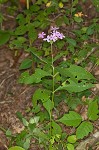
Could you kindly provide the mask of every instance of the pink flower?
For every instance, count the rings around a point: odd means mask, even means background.
[[[57,31],[56,30],[55,35],[56,35],[58,39],[62,39],[66,37],[62,34],[64,33],[61,33]]]
[[[48,34],[47,38],[45,38],[42,40],[49,42],[51,41],[51,38]]]
[[[47,38],[45,38],[42,40],[49,42],[53,41],[54,42],[58,40],[58,38],[53,34],[49,35],[48,34]]]
[[[38,38],[39,38],[43,39],[46,34],[43,32],[38,34]]]
[[[44,41],[51,42],[55,42],[59,39],[62,39],[66,37],[63,35],[64,34],[57,31],[57,30],[60,28],[51,26],[51,33],[49,35],[48,34],[46,38],[43,36],[47,35],[43,32],[41,34],[40,32],[38,38],[42,38]]]
[[[55,31],[54,32],[59,29],[59,27],[55,27],[51,26],[51,31]]]

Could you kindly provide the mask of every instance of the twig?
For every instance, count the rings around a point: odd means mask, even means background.
[[[4,132],[5,134],[6,130],[7,129],[5,129],[1,126],[0,125],[0,130]]]
[[[54,17],[53,15],[53,19],[47,19],[47,18],[45,19],[51,22],[55,23],[55,19],[56,19],[62,15],[62,13],[61,13],[56,16]]]
[[[7,14],[5,14],[3,12],[3,16],[10,18],[15,19],[15,17]]]
[[[15,102],[10,100],[8,101],[1,101],[0,104],[10,103]]]
[[[27,87],[27,85],[22,93],[19,94],[22,95],[28,91],[28,89],[32,87],[32,86]]]
[[[16,74],[12,74],[9,76],[0,83],[0,88],[6,80],[15,75]]]
[[[52,21],[56,21],[54,20],[63,15],[62,13],[61,13],[59,14],[56,16],[54,16],[56,17],[52,19]]]
[[[74,64],[79,65],[80,64],[87,59],[90,55],[96,51],[99,47],[96,47],[92,48],[92,50],[90,52],[89,51],[86,57],[84,58],[83,58]]]

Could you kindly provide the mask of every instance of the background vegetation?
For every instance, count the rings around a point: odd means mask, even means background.
[[[3,29],[3,22],[5,21],[5,17],[1,11],[0,16],[0,23],[1,27],[0,34],[0,45],[9,44],[10,49],[14,51],[14,55],[18,56],[21,50],[28,54],[28,57],[23,60],[20,65],[19,69],[21,73],[18,82],[22,84],[26,84],[34,86],[36,89],[33,95],[32,100],[33,107],[28,110],[29,113],[32,113],[32,117],[24,116],[19,112],[16,113],[21,122],[23,123],[24,127],[23,131],[16,135],[12,134],[10,130],[5,131],[6,136],[9,138],[9,150],[26,150],[31,149],[32,144],[35,138],[35,145],[39,146],[41,149],[48,150],[74,150],[79,146],[79,142],[87,137],[94,132],[94,122],[99,119],[99,98],[97,94],[93,96],[92,89],[98,81],[92,74],[92,71],[94,67],[99,65],[99,15],[98,17],[99,9],[99,0],[90,1],[82,0],[83,1],[73,0],[60,0],[62,1],[57,0],[47,1],[49,0],[14,1],[0,0],[0,6],[7,4],[7,10],[9,15],[16,16],[16,27],[11,30],[7,29]],[[65,36],[61,39],[58,38],[54,43],[53,39],[48,42],[42,39],[38,38],[38,34],[43,32],[47,35],[53,34],[52,33],[51,27],[60,27],[56,30]],[[87,65],[91,63],[93,67],[90,69]],[[90,144],[88,149],[91,149]]]

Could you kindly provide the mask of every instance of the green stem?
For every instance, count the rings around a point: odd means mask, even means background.
[[[54,63],[53,59],[54,61],[53,57],[52,44],[51,45],[51,49],[52,61],[52,103],[54,103],[54,76],[55,78],[54,73],[54,66],[53,61]]]
[[[29,0],[27,0],[27,9],[29,9]]]
[[[54,61],[53,56],[52,43],[51,44],[51,54],[52,60],[51,64],[52,68],[52,99],[51,100],[54,105],[54,91],[55,89],[54,84],[55,80],[54,82],[55,77],[54,72]],[[50,138],[52,134],[52,110],[51,108],[50,115]]]

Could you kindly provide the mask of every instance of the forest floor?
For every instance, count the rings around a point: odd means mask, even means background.
[[[35,90],[35,87],[28,85],[30,86],[20,84],[18,83],[18,79],[21,73],[19,70],[19,68],[21,61],[28,55],[24,52],[20,53],[20,56],[16,57],[14,55],[14,51],[9,49],[9,48],[8,44],[1,46],[0,49],[0,128],[2,127],[7,130],[7,129],[11,129],[13,133],[20,133],[21,130],[23,130],[23,126],[20,122],[16,115],[16,112],[21,112],[23,116],[31,115],[32,114],[28,114],[26,110],[32,107],[32,103],[31,102],[32,96]],[[95,96],[99,96],[99,66],[97,66],[93,68],[92,72],[93,74],[96,78],[98,82],[92,90]],[[9,141],[2,130],[0,130],[0,150],[6,150],[6,146],[8,146]],[[15,28],[15,18],[7,16],[7,21],[4,22],[3,27],[7,29]],[[99,120],[95,122],[94,123],[95,131],[99,131]],[[95,149],[93,150],[99,150],[99,147],[95,147]],[[34,146],[33,150],[37,150],[37,146],[36,149]],[[90,66],[91,69],[94,66]]]

